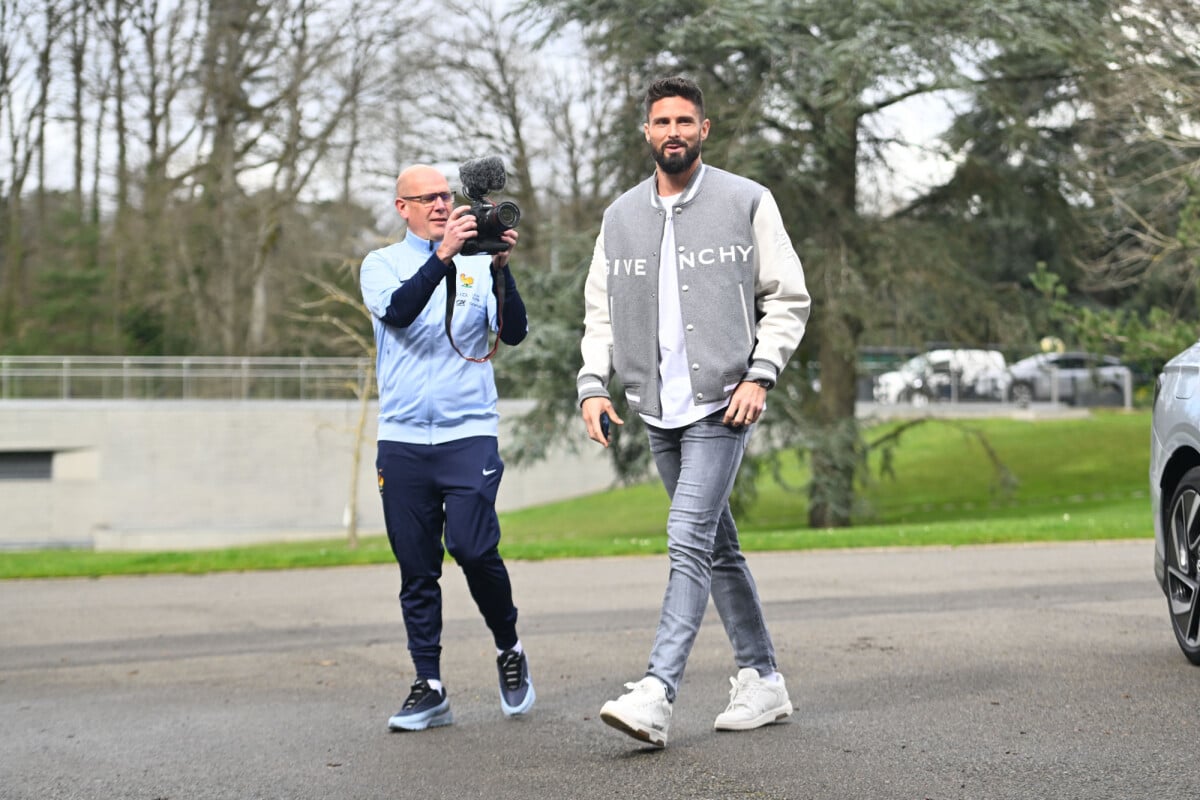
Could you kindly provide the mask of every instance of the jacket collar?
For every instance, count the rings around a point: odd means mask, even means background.
[[[707,165],[702,162],[694,172],[684,190],[677,198],[674,203],[675,207],[690,203],[698,192],[703,177],[707,170]],[[657,172],[650,176],[647,182],[651,199],[651,204],[656,208],[664,208],[657,190]]]
[[[423,239],[410,231],[406,231],[405,242],[414,249],[424,254],[432,253],[436,250],[438,243],[430,240]]]

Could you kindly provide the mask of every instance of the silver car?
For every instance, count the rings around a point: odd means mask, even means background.
[[[1177,640],[1185,656],[1194,664],[1200,665],[1200,490],[1200,345],[1199,341],[1166,363],[1156,382],[1152,421],[1150,460],[1150,484],[1155,532],[1155,575],[1167,597],[1170,620]]]
[[[1094,403],[1120,405],[1125,402],[1132,387],[1132,371],[1115,358],[1082,352],[1049,352],[1035,354],[1013,363],[1008,369],[1009,376],[1008,395],[1010,400],[1022,406],[1034,401],[1068,402],[1079,406],[1087,398]]]

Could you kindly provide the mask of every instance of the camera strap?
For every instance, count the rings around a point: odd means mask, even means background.
[[[452,347],[463,359],[476,363],[483,363],[488,361],[496,354],[500,341],[500,335],[503,325],[503,310],[505,291],[505,285],[502,279],[498,281],[499,271],[492,268],[493,289],[497,299],[497,320],[498,326],[496,338],[487,354],[482,358],[465,355],[456,344],[452,334],[451,325],[456,294],[455,285],[456,272],[451,261],[451,268],[446,275],[446,301],[445,330],[449,341]],[[485,312],[485,342],[489,325],[487,316]]]

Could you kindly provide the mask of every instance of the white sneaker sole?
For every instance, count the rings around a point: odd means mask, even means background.
[[[528,687],[528,691],[523,702],[516,706],[511,706],[506,703],[502,692],[500,695],[501,708],[504,714],[509,717],[522,715],[528,712],[533,707],[536,697],[533,685],[529,682]]]
[[[388,724],[389,730],[394,732],[405,731],[418,731],[451,725],[453,721],[453,715],[451,710],[448,708],[442,712],[423,719],[415,720],[397,715],[390,718]]]
[[[608,701],[601,709],[600,716],[603,722],[616,729],[636,739],[658,747],[665,747],[667,742],[667,732],[647,727],[625,717],[613,701]]]
[[[737,731],[755,729],[781,720],[793,713],[793,707],[789,700],[783,705],[768,711],[755,718],[744,720],[723,720],[719,716],[714,724],[714,730]]]

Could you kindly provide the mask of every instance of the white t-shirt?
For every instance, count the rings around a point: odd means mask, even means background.
[[[674,201],[679,194],[659,197],[665,211],[665,221],[660,251],[662,255],[659,276],[659,322],[658,326],[660,395],[662,414],[661,420],[642,414],[643,421],[656,427],[670,429],[680,428],[697,421],[723,408],[727,404],[724,400],[696,405],[694,401],[684,334],[684,322],[679,300],[679,274],[673,229]]]

